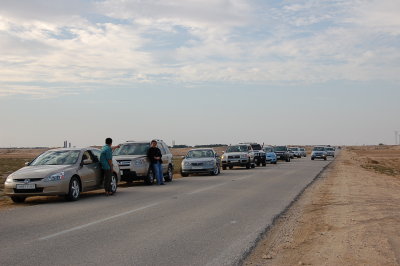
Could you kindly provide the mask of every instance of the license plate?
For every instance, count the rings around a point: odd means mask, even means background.
[[[36,185],[34,184],[17,184],[16,187],[18,189],[35,189],[36,187]]]
[[[199,170],[203,168],[199,166],[198,166],[192,166],[193,171],[194,170]]]

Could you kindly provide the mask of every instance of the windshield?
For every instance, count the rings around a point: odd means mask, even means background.
[[[48,151],[44,153],[35,159],[30,165],[31,166],[44,165],[71,165],[76,163],[78,159],[80,152],[79,150],[65,150],[61,151]]]
[[[332,148],[326,148],[326,150],[330,151],[334,151],[334,149]]]
[[[126,144],[122,145],[118,148],[114,150],[113,155],[117,156],[120,155],[147,155],[147,152],[150,146],[150,144],[148,143],[129,143],[131,144]]]
[[[255,150],[261,150],[261,148],[262,150],[261,145],[257,144],[253,144],[251,145],[254,151]]]
[[[227,152],[247,152],[248,150],[248,146],[246,145],[238,145],[234,146],[229,146],[226,151]]]
[[[272,147],[265,147],[262,149],[266,152],[273,152],[274,151]]]
[[[277,146],[276,148],[275,146],[275,151],[286,151],[286,147],[284,146]]]
[[[323,147],[314,147],[313,151],[325,151],[325,148]]]
[[[188,158],[203,158],[214,157],[214,154],[212,150],[192,150],[188,152],[186,156]]]

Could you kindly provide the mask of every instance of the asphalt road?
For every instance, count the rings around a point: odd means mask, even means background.
[[[165,186],[122,185],[115,196],[105,197],[101,191],[85,194],[78,202],[67,202],[57,199],[29,206],[0,211],[0,265],[233,265],[239,263],[243,257],[254,245],[258,237],[272,222],[274,217],[283,211],[332,159],[325,161],[312,161],[309,157],[293,160],[289,163],[281,162],[276,165],[269,165],[248,170],[238,168],[223,171],[220,176],[192,176],[175,180]]]

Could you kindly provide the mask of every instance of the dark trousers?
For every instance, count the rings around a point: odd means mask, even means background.
[[[112,171],[110,170],[103,170],[104,180],[104,188],[106,192],[111,192],[111,183]]]

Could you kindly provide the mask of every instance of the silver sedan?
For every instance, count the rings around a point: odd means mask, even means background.
[[[194,149],[190,150],[184,158],[181,165],[181,175],[185,177],[190,174],[199,173],[207,173],[211,175],[218,175],[220,172],[220,158],[212,148],[208,148],[206,149]]]
[[[79,149],[71,148],[69,149],[54,149],[44,152],[31,162],[26,164],[26,166],[9,175],[6,180],[4,187],[5,194],[10,197],[15,202],[23,202],[27,197],[34,196],[63,195],[69,200],[73,201],[78,200],[81,192],[102,188],[103,186],[103,176],[99,160],[100,156],[100,150],[95,148],[83,148]],[[120,172],[117,162],[113,159],[112,193],[116,193],[117,185],[120,180]]]

